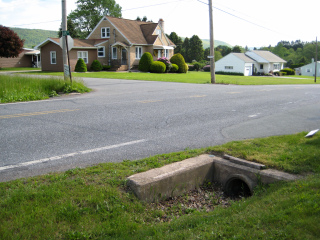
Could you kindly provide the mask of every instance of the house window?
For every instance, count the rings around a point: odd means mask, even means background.
[[[167,58],[169,58],[169,49],[165,49],[164,52],[164,56]]]
[[[98,48],[98,57],[105,57],[105,47],[103,46],[99,47]]]
[[[225,69],[233,69],[233,66],[225,66]]]
[[[118,48],[114,47],[112,49],[112,59],[117,59],[117,49]]]
[[[158,50],[158,58],[161,58],[162,57],[161,52],[161,50]]]
[[[274,64],[274,70],[280,70],[280,64]]]
[[[156,33],[158,34],[156,35],[161,35],[161,30],[159,29],[157,29]]]
[[[311,69],[306,69],[306,72],[309,72],[307,73],[311,72]]]
[[[56,60],[56,51],[51,51],[50,54],[50,60],[51,64],[56,64],[57,63]]]
[[[140,59],[142,55],[142,47],[136,47],[136,59]]]
[[[263,64],[260,64],[260,69],[263,70]]]
[[[78,59],[82,58],[87,65],[88,63],[88,52],[86,51],[78,51],[77,53]]]
[[[110,28],[108,27],[104,27],[102,28],[101,29],[101,38],[109,38],[110,36]]]

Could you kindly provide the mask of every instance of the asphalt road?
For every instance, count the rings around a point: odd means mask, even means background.
[[[125,80],[97,79],[88,78],[84,80],[94,91],[87,94],[65,96],[43,101],[7,104],[0,104],[0,181],[4,181],[56,171],[62,171],[77,167],[82,167],[103,162],[117,162],[142,158],[158,154],[179,151],[189,148],[197,148],[218,145],[233,140],[288,134],[320,128],[320,85],[295,85],[257,86],[211,85],[172,83]]]

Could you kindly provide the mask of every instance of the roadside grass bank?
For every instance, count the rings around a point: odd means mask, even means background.
[[[5,68],[1,68],[0,66],[0,72],[7,71],[24,71],[37,70],[41,71],[41,68],[26,67],[22,67],[18,68],[20,67],[14,68],[15,67]]]
[[[77,77],[99,78],[118,79],[137,80],[154,81],[173,82],[188,83],[205,84],[209,84],[211,80],[210,72],[193,72],[193,71],[186,74],[158,74],[154,73],[132,72],[96,72],[76,73],[72,73],[72,76]],[[221,84],[249,85],[275,85],[298,84],[315,84],[313,77],[302,76],[282,77],[272,77],[250,76],[238,76],[220,75],[216,75],[216,83]],[[63,76],[63,72],[34,72],[29,74],[48,75],[59,76]],[[320,81],[320,77],[317,81],[317,85]]]
[[[65,81],[61,78],[57,78],[59,79],[53,77],[49,78],[44,78],[28,76],[16,75],[9,75],[0,75],[0,103],[5,103],[23,101],[29,101],[47,99],[50,97],[58,96],[58,94],[63,93],[79,92],[80,93],[89,92],[90,89],[86,87],[82,81],[77,80],[72,82],[68,81]]]
[[[82,169],[77,168],[60,173],[54,173],[46,175],[0,183],[0,233],[1,239],[182,239],[320,239],[320,215],[320,178],[319,159],[320,135],[316,134],[313,138],[304,138],[306,132],[292,135],[233,142],[219,146],[202,149],[186,150],[182,152],[159,155],[135,161],[124,161],[120,163],[105,163]],[[308,175],[303,179],[292,182],[280,182],[267,186],[259,186],[252,197],[233,202],[226,208],[217,204],[213,211],[208,212],[204,209],[197,209],[187,208],[179,202],[172,204],[170,211],[160,209],[156,209],[149,204],[138,201],[132,193],[126,188],[126,177],[136,173],[144,171],[205,153],[218,154],[223,152],[239,156],[245,156],[249,159],[264,163],[268,167],[273,167],[283,170]],[[277,154],[270,154],[269,149],[277,150]],[[160,222],[163,217],[167,218],[169,222]],[[279,159],[276,155],[280,155],[284,157]],[[300,150],[303,154],[296,155]]]

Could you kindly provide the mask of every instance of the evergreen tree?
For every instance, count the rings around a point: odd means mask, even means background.
[[[201,40],[197,35],[193,35],[190,40],[189,46],[190,50],[190,57],[191,61],[193,60],[200,61],[204,59],[204,54],[203,45]]]
[[[186,37],[183,42],[182,47],[181,53],[184,58],[184,59],[186,62],[190,62],[192,61],[190,57],[190,49],[189,38]]]

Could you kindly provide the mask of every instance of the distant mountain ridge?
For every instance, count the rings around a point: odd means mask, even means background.
[[[215,48],[220,45],[223,46],[227,46],[231,48],[233,47],[233,46],[223,41],[218,40],[214,40],[214,46]],[[210,47],[210,40],[208,39],[201,39],[203,44],[203,48],[205,49]]]
[[[24,44],[24,48],[33,48],[37,45],[44,41],[48,38],[50,37],[54,37],[54,38],[58,37],[58,31],[44,30],[36,29],[16,28],[9,28],[12,30],[17,33],[20,38],[25,40]]]
[[[58,31],[45,30],[37,29],[16,28],[9,28],[11,29],[18,34],[18,35],[21,39],[25,39],[24,47],[27,48],[33,48],[50,37],[54,38],[58,37]],[[231,45],[225,42],[219,40],[215,40],[214,43],[215,47],[219,46],[220,45],[224,45],[229,47],[233,47]],[[203,48],[205,49],[209,47],[210,47],[210,40],[208,39],[201,39],[203,44]]]

